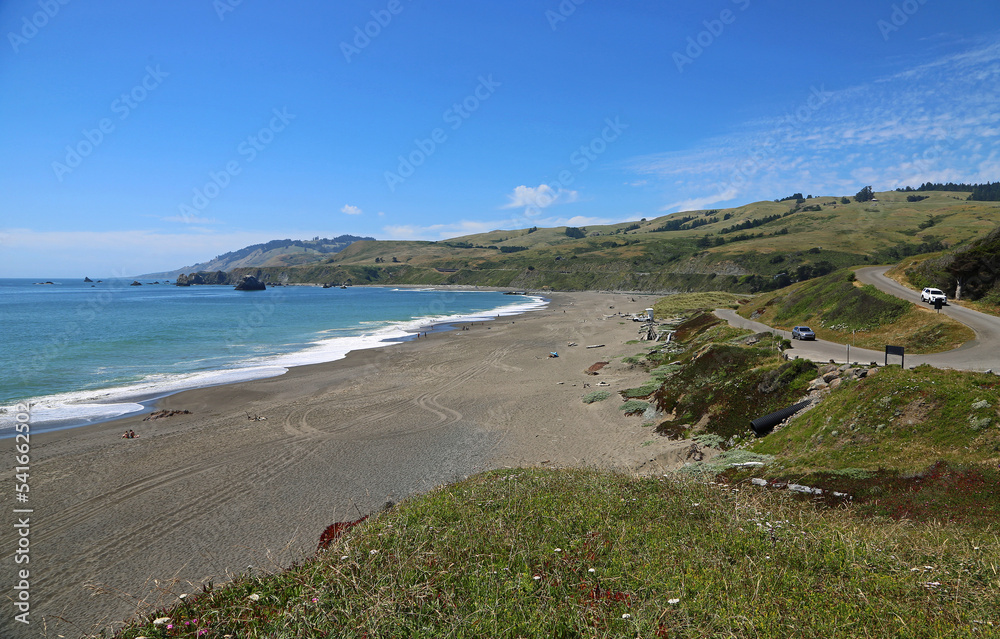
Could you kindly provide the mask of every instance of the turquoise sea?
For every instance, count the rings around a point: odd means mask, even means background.
[[[0,437],[13,435],[14,404],[30,401],[33,431],[80,426],[146,409],[142,402],[184,389],[279,375],[292,366],[337,360],[351,350],[392,346],[420,331],[451,322],[488,320],[545,306],[543,298],[505,295],[497,292],[370,287],[324,288],[316,286],[283,286],[255,292],[238,292],[230,286],[201,286],[183,287],[143,280],[141,286],[130,286],[131,279],[86,283],[80,280],[0,279],[0,330],[3,336],[0,366]]]

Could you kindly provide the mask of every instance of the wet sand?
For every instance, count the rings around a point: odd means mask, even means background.
[[[655,298],[629,294],[553,293],[548,308],[446,332],[384,348],[354,352],[341,361],[295,368],[281,377],[183,392],[160,401],[156,408],[192,412],[149,422],[142,416],[34,437],[31,442],[30,627],[14,622],[11,602],[0,614],[0,635],[7,637],[75,637],[175,601],[177,596],[247,571],[274,571],[311,555],[324,528],[335,521],[351,519],[474,473],[507,466],[592,467],[647,474],[683,464],[686,444],[658,437],[637,418],[621,415],[618,396],[586,406],[580,398],[605,381],[612,392],[642,384],[648,376],[621,363],[620,357],[642,352],[644,344],[624,344],[636,338],[640,325],[611,314],[642,311]],[[6,574],[13,576],[17,532],[9,525],[0,532]],[[595,377],[583,372],[598,360],[612,362]],[[119,435],[132,428],[140,437],[124,441]],[[13,467],[3,472],[4,485],[11,486]],[[8,440],[6,459],[13,460],[13,440]]]

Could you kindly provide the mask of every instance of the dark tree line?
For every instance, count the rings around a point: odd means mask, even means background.
[[[936,183],[926,182],[915,188],[908,186],[904,188],[897,188],[896,191],[901,192],[918,192],[922,191],[971,192],[967,199],[973,201],[1000,201],[1000,182],[980,184],[955,183],[951,182],[947,183]]]
[[[757,227],[774,221],[779,220],[783,217],[780,213],[762,218],[754,218],[725,228],[719,231],[720,234],[725,234]]]

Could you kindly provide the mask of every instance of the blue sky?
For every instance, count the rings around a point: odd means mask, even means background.
[[[756,0],[505,1],[406,0],[270,3],[253,0],[101,0],[5,0],[0,5],[0,277],[109,276],[173,269],[268,239],[359,234],[385,239],[439,239],[500,228],[615,222],[698,208],[731,206],[792,194],[851,195],[869,183],[879,190],[926,181],[996,181],[1000,176],[1000,4],[993,0],[826,1]]]

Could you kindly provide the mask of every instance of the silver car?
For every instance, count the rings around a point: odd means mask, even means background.
[[[794,326],[791,333],[792,339],[807,340],[815,340],[816,337],[814,331],[807,326]]]

